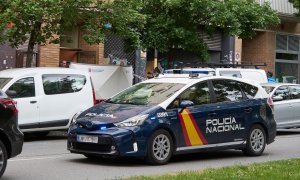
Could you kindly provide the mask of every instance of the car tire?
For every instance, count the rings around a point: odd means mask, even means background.
[[[7,157],[7,152],[6,148],[1,140],[0,141],[0,178],[1,178],[6,168],[8,156]]]
[[[264,129],[261,125],[255,124],[257,125],[252,126],[247,136],[246,148],[243,149],[244,154],[248,156],[260,156],[263,152],[265,148],[266,144],[266,134]]]
[[[158,129],[160,130],[155,131],[150,137],[148,141],[147,148],[147,153],[146,160],[149,164],[154,165],[162,165],[167,163],[170,159],[173,153],[174,146],[173,145],[173,141],[171,136],[168,131],[162,129]]]

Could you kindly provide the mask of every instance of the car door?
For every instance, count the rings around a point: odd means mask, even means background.
[[[210,118],[206,120],[206,128],[210,131],[208,131],[212,136],[212,138],[217,139],[216,143],[224,143],[230,145],[242,143],[244,139],[245,131],[245,119],[247,113],[251,113],[252,109],[245,103],[246,99],[241,89],[236,81],[230,80],[220,79],[216,79],[211,81],[214,94],[214,105],[210,113],[211,114]]]
[[[37,99],[36,83],[34,75],[29,77],[21,78],[15,81],[7,90],[11,91],[15,91],[16,93],[15,97],[12,99],[17,102],[18,116],[18,121],[20,128],[24,129],[29,128],[36,128],[39,122],[39,103]]]
[[[182,93],[169,105],[168,110],[168,114],[177,114],[177,119],[174,115],[171,119],[175,125],[175,132],[177,132],[177,145],[178,149],[176,150],[195,149],[200,148],[204,145],[211,143],[209,137],[210,136],[206,136],[205,119],[207,119],[209,106],[211,106],[210,103],[211,99],[207,81],[205,81],[194,85],[188,88]]]
[[[290,104],[291,104],[294,117],[292,121],[288,123],[294,124],[298,126],[300,125],[300,86],[298,85],[289,85],[290,93]]]
[[[294,115],[292,107],[292,103],[290,99],[290,93],[289,88],[287,85],[284,85],[277,87],[274,91],[272,95],[273,98],[278,96],[283,98],[281,99],[283,100],[277,101],[274,100],[274,118],[276,121],[278,126],[285,126],[288,122],[293,121],[294,117]]]

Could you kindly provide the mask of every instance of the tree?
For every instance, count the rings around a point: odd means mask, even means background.
[[[2,0],[0,7],[0,42],[9,41],[12,47],[17,47],[29,40],[28,44],[27,59],[26,66],[30,68],[32,60],[34,47],[35,44],[59,43],[59,37],[76,26],[80,26],[81,30],[85,33],[83,38],[87,42],[91,44],[104,42],[105,35],[110,28],[110,23],[114,23],[114,32],[122,33],[124,37],[130,36],[134,44],[138,45],[140,43],[135,40],[138,36],[136,31],[132,31],[132,27],[142,28],[144,19],[143,16],[136,11],[138,4],[134,2],[130,2],[130,5],[127,0],[121,1],[116,1],[116,3],[110,3],[105,1],[91,0],[25,0]]]
[[[146,20],[144,27],[142,29],[138,29],[140,41],[138,45],[142,48],[146,49],[150,49],[154,48],[161,52],[167,52],[173,48],[181,48],[195,53],[203,60],[208,60],[207,44],[199,37],[199,30],[202,29],[211,36],[215,30],[222,29],[226,34],[243,38],[250,38],[254,36],[256,32],[255,29],[265,29],[280,22],[276,11],[272,10],[269,4],[260,5],[253,0],[197,0],[142,0],[139,2],[143,3],[139,7],[138,11],[145,16]],[[130,36],[125,37],[128,46],[135,48],[136,46]],[[137,0],[130,0],[134,3]]]
[[[300,0],[289,0],[289,2],[293,4],[294,8],[295,8],[299,11],[295,14],[298,16],[300,16],[300,11],[299,13],[300,5]]]

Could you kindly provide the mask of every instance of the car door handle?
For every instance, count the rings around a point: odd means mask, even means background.
[[[217,113],[209,113],[208,116],[213,117],[217,115]]]
[[[30,101],[31,104],[33,104],[37,103],[37,101]]]
[[[249,113],[254,109],[250,108],[246,108],[243,110],[247,113]]]

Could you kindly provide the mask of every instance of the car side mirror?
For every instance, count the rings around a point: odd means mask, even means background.
[[[194,105],[194,103],[192,101],[188,100],[182,100],[180,104],[180,108],[182,108],[183,109]]]
[[[6,92],[7,96],[11,97],[9,98],[13,98],[17,97],[17,92],[13,90],[7,90]]]
[[[281,96],[273,96],[272,99],[274,102],[277,101],[282,101],[283,99],[283,97]]]

